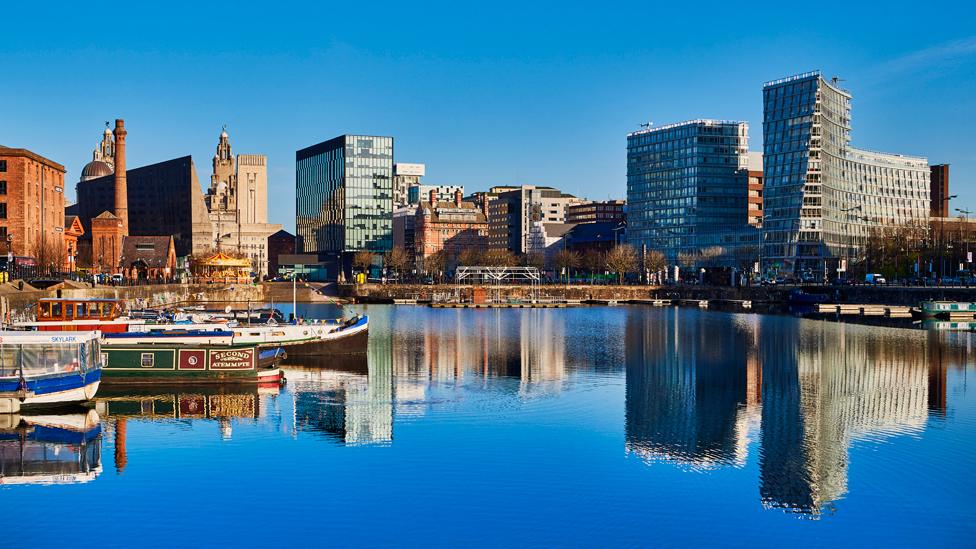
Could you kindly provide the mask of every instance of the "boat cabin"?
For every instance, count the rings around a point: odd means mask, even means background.
[[[99,330],[107,332],[125,331],[125,324],[111,324],[123,314],[120,300],[101,298],[43,298],[38,300],[37,307],[37,322],[40,330]]]

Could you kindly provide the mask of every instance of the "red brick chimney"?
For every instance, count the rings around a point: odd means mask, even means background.
[[[455,191],[454,201],[456,206],[460,208],[462,201],[462,193],[459,189]]]
[[[125,143],[127,132],[124,127],[124,119],[116,119],[114,132],[115,140],[114,190],[114,215],[119,218],[122,229],[122,235],[125,236],[129,234],[128,230],[129,224],[127,202],[126,153],[126,148]]]
[[[437,196],[436,190],[430,190],[429,193],[429,200],[431,207],[435,207],[436,205],[436,194]]]

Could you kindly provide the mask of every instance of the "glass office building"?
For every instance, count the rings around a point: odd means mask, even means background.
[[[671,263],[676,263],[683,254],[696,255],[705,247],[722,245],[724,257],[730,260],[743,237],[755,244],[755,235],[749,237],[748,215],[748,123],[735,121],[694,120],[658,127],[651,127],[629,134],[627,140],[627,166],[628,242],[639,250],[660,250]]]
[[[347,270],[351,254],[363,250],[381,253],[392,249],[393,169],[393,137],[344,135],[297,151],[296,156],[296,226],[299,245],[302,253],[317,253],[322,261],[341,259]]]
[[[769,82],[764,85],[764,188],[763,261],[765,269],[789,273],[805,271],[831,278],[845,259],[861,256],[870,229],[883,225],[900,225],[927,221],[930,194],[928,161],[924,158],[862,150],[851,147],[851,94],[838,86],[836,80],[826,81],[818,70]]]

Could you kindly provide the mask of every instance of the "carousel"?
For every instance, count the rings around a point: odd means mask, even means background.
[[[197,283],[249,283],[253,281],[251,261],[245,258],[235,258],[218,251],[215,255],[194,261],[191,266],[192,282]]]

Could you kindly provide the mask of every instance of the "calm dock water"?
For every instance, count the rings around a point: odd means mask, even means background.
[[[976,394],[968,392],[968,373],[974,370],[975,334],[886,328],[772,316],[644,306],[549,309],[434,309],[422,306],[355,306],[371,316],[369,352],[325,363],[286,365],[287,385],[279,390],[187,387],[101,393],[97,408],[101,424],[86,437],[31,446],[25,458],[20,440],[0,435],[0,505],[16,511],[16,541],[30,547],[62,546],[66,543],[236,546],[257,544],[683,546],[721,543],[753,547],[791,544],[971,546],[976,507]],[[89,469],[86,477],[54,476],[60,483],[5,485],[4,479],[26,478],[31,468]],[[299,304],[305,316],[337,316],[332,306]]]

